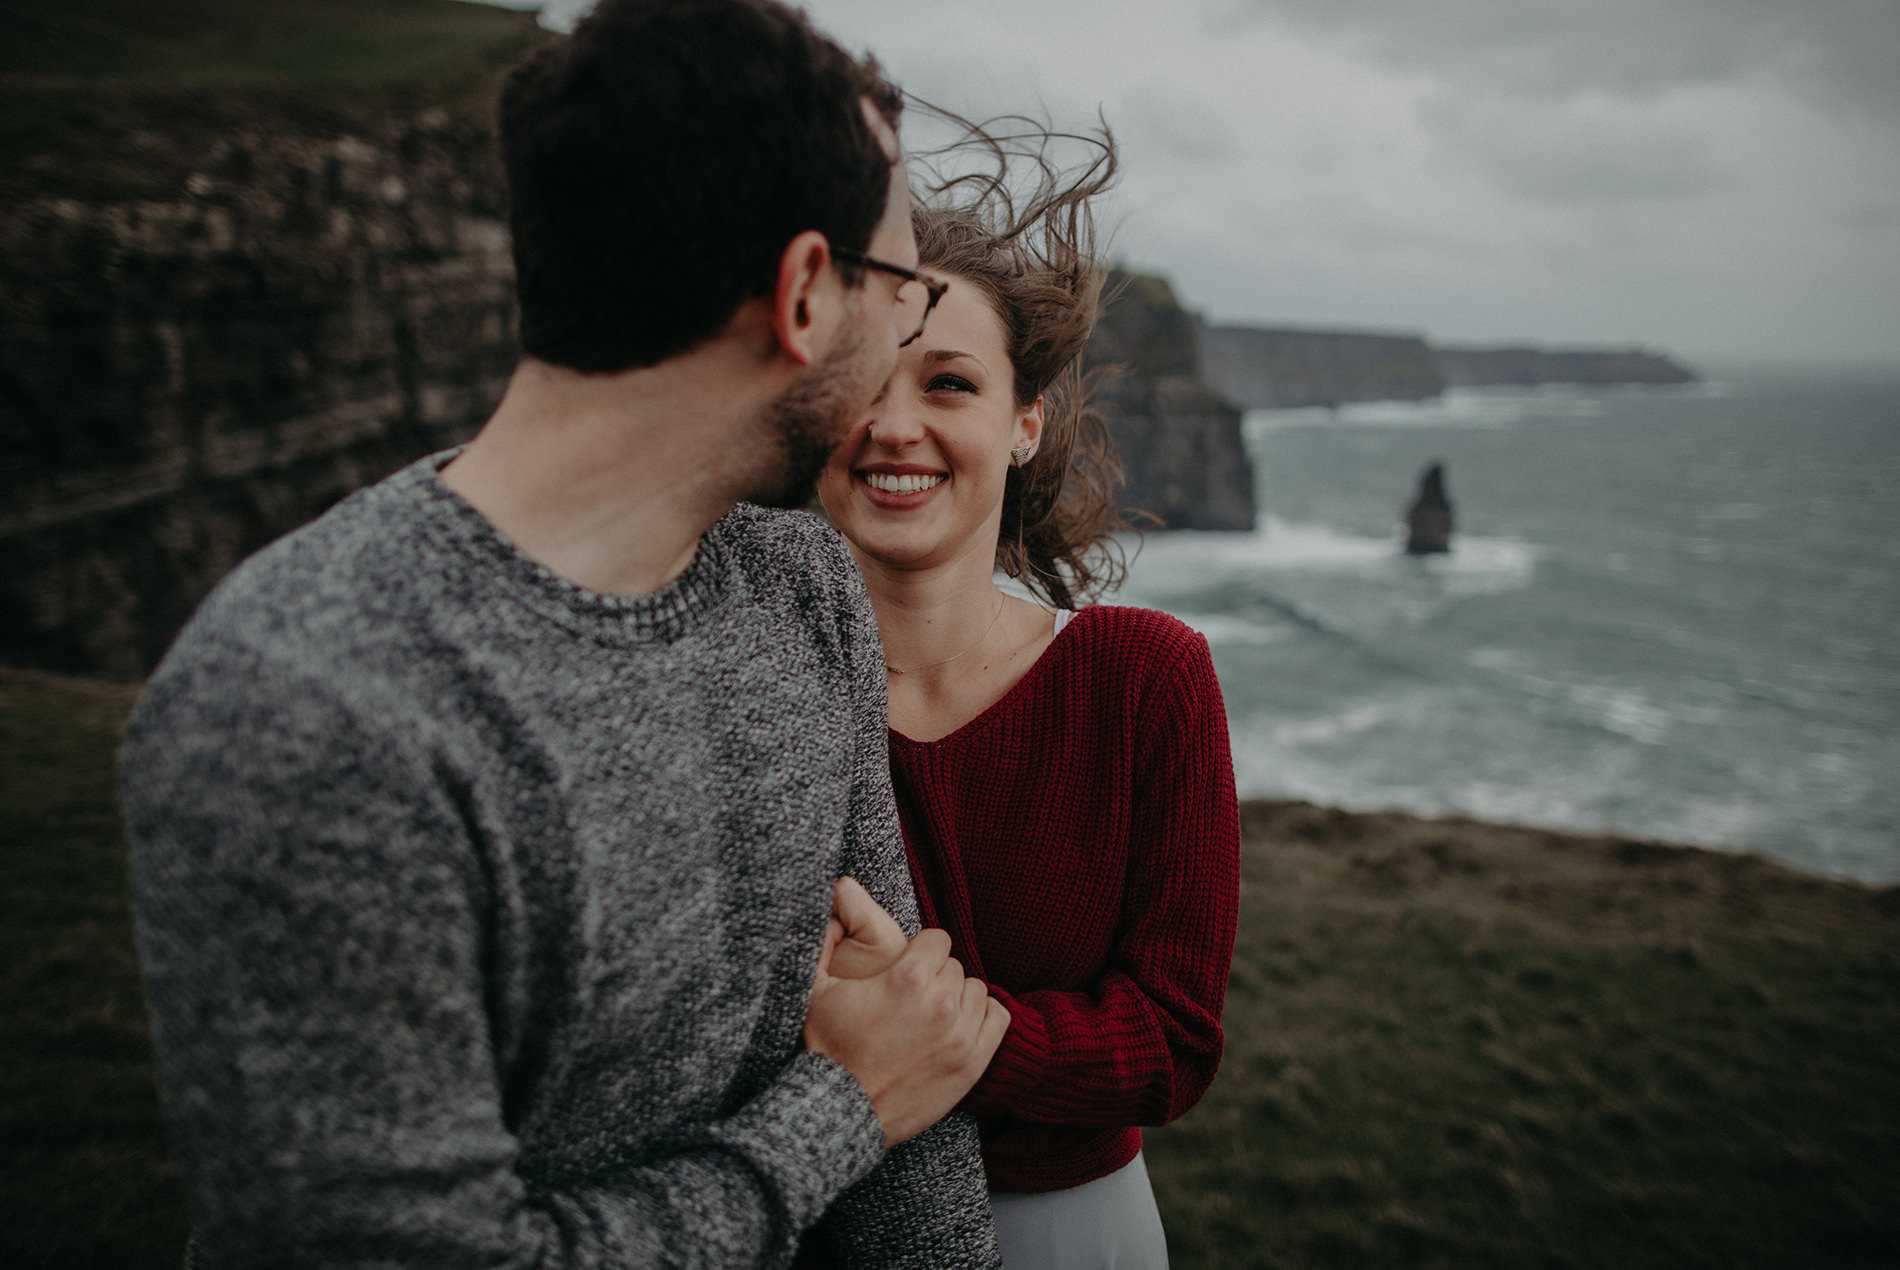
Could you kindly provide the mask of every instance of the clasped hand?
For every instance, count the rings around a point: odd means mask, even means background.
[[[868,1092],[890,1146],[911,1138],[945,1115],[982,1075],[1008,1027],[1009,1015],[979,980],[965,977],[945,931],[928,929],[908,941],[893,918],[852,878],[839,879],[804,1030],[806,1047],[843,1065]]]

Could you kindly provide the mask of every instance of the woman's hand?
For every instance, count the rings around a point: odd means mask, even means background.
[[[851,877],[841,877],[835,885],[833,907],[819,964],[818,977],[861,979],[873,977],[894,964],[906,949],[907,941],[896,921]]]

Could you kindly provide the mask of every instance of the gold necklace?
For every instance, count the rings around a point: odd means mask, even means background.
[[[976,641],[953,656],[905,670],[893,666],[886,660],[884,664],[890,674],[904,675],[916,673],[920,671],[946,665],[966,655],[984,642],[997,624],[1006,602],[1006,597],[999,594],[999,601],[991,622]]]

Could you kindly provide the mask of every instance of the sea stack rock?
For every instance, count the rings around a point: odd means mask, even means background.
[[[1406,552],[1413,555],[1449,553],[1453,522],[1453,509],[1445,491],[1443,464],[1435,461],[1422,475],[1418,492],[1407,513],[1408,534]]]

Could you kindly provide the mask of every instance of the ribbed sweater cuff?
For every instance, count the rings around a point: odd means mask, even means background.
[[[1027,1102],[1040,1084],[1050,1059],[1051,1043],[1046,1021],[1042,1013],[993,983],[988,990],[1010,1013],[1011,1021],[1005,1037],[984,1074],[963,1102],[965,1109],[980,1113],[1013,1108]]]
[[[748,1159],[777,1189],[793,1227],[802,1229],[814,1223],[837,1196],[868,1174],[886,1154],[884,1132],[866,1091],[846,1069],[829,1058],[806,1050],[791,1061],[775,1083],[732,1116],[709,1129],[709,1136]]]

